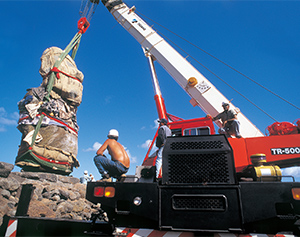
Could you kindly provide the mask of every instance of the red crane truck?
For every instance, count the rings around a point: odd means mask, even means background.
[[[237,111],[242,138],[227,138],[223,135],[217,135],[211,118],[207,117],[198,119],[184,120],[167,113],[160,91],[154,65],[154,61],[158,62],[191,97],[191,103],[195,106],[199,106],[205,113],[215,116],[222,111],[221,103],[228,101],[212,84],[135,13],[135,7],[130,8],[120,0],[102,0],[102,2],[117,21],[140,43],[149,62],[154,87],[156,104],[159,118],[168,118],[173,137],[168,137],[163,154],[163,162],[161,176],[156,180],[155,173],[155,155],[149,155],[155,140],[154,138],[146,156],[142,166],[138,167],[135,176],[128,176],[123,183],[117,182],[103,182],[89,183],[87,189],[87,199],[95,203],[101,203],[103,209],[108,213],[109,222],[124,234],[135,233],[144,236],[163,236],[166,231],[175,231],[193,235],[204,235],[220,233],[235,233],[236,235],[246,233],[267,233],[271,234],[282,233],[299,234],[298,221],[300,209],[297,191],[300,187],[293,179],[289,182],[281,182],[281,168],[299,164],[300,152],[299,148],[300,142],[299,125],[292,125],[292,132],[287,132],[283,135],[264,136],[260,130],[253,124],[231,103],[231,108]],[[221,123],[216,124],[221,127]]]

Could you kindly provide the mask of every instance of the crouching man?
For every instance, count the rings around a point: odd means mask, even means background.
[[[99,172],[102,176],[102,180],[106,180],[110,178],[111,177],[117,178],[119,180],[121,177],[121,175],[127,173],[130,165],[130,160],[123,146],[118,142],[117,142],[119,135],[118,131],[114,129],[110,129],[108,136],[108,138],[104,143],[98,150],[96,154],[97,154],[94,158],[94,162]],[[111,159],[109,159],[103,154],[106,149],[107,149],[111,157]]]

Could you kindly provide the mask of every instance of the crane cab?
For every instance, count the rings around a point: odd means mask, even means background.
[[[170,128],[172,132],[173,136],[181,136],[200,135],[210,135],[215,134],[215,131],[214,126],[211,119],[205,118],[197,118],[195,119],[185,120],[175,121],[170,124]]]
[[[211,119],[205,117],[185,120],[171,115],[169,115],[173,121],[168,124],[172,132],[172,136],[177,137],[183,136],[200,135],[211,135],[215,134],[215,130],[214,125]],[[157,135],[157,131],[149,147],[149,148],[142,165],[145,166],[155,166],[156,154],[156,152],[150,154],[155,148],[155,142]]]

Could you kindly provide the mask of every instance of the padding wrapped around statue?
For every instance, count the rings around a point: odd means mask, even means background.
[[[28,89],[23,99],[18,103],[19,111],[19,119],[18,128],[22,135],[21,142],[15,164],[20,167],[25,171],[31,171],[55,173],[68,175],[72,172],[74,167],[79,167],[79,163],[76,157],[78,148],[78,128],[76,115],[77,109],[82,100],[82,94],[83,88],[82,84],[83,78],[83,74],[78,69],[73,59],[68,54],[57,68],[53,66],[63,51],[56,47],[52,47],[45,50],[41,58],[41,64],[40,73],[43,78],[43,82],[39,87]],[[51,72],[53,74],[51,79]]]
[[[56,73],[56,77],[54,81],[52,90],[59,94],[61,98],[76,106],[80,105],[82,98],[82,93],[83,89],[82,82],[84,77],[81,71],[78,70],[76,65],[73,59],[68,55],[67,55],[58,68],[54,69]],[[53,69],[54,64],[60,57],[63,52],[63,50],[57,47],[52,47],[45,50],[41,58],[41,66],[39,72],[43,78],[42,86],[46,87],[48,85],[51,69]]]

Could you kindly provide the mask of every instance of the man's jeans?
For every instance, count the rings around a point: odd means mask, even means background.
[[[98,155],[94,157],[94,162],[100,174],[103,176],[103,174],[108,174],[109,176],[117,178],[128,171],[128,167],[127,169],[123,164],[118,161],[113,161],[105,157],[105,156]]]
[[[236,137],[241,137],[240,133],[239,132],[239,125],[240,125],[239,121],[235,120],[233,120],[230,125],[228,125],[223,128],[221,128],[218,130],[219,134],[224,134],[228,137],[232,137],[230,136],[233,135]]]
[[[156,165],[156,179],[159,175],[162,164],[162,155],[164,146],[163,146],[161,147],[160,147],[157,153],[157,157],[155,167]]]

